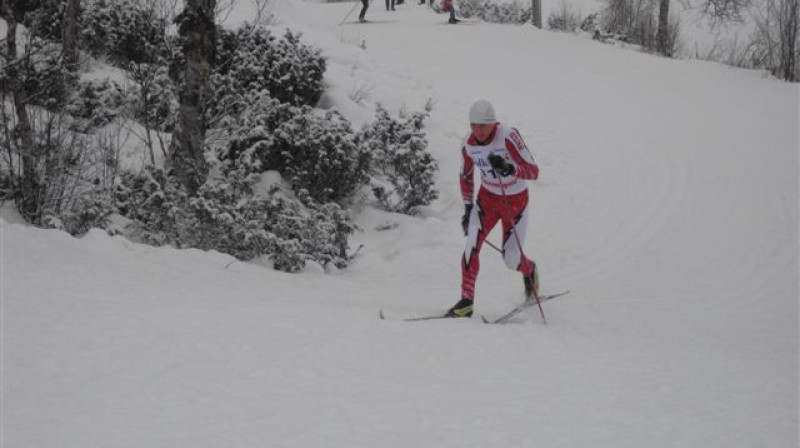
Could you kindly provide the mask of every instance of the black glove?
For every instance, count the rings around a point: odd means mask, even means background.
[[[507,163],[504,158],[496,154],[492,154],[488,156],[488,160],[493,170],[499,174],[503,176],[508,176],[514,173],[515,171],[514,165]]]
[[[472,208],[473,210],[473,204],[465,204],[465,212],[462,218],[461,222],[463,230],[465,235],[467,235],[468,231],[469,224]]]

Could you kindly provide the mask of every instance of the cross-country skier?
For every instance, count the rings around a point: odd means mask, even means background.
[[[524,244],[529,214],[527,180],[537,180],[539,169],[518,131],[504,124],[497,122],[493,106],[487,100],[479,100],[472,105],[469,112],[471,131],[461,144],[462,162],[460,173],[460,184],[465,210],[462,220],[463,230],[466,236],[465,247],[461,263],[462,271],[461,300],[448,311],[447,315],[453,317],[472,317],[475,294],[475,284],[479,269],[479,253],[484,241],[498,221],[502,221],[502,254],[506,266],[523,274],[526,297],[530,300],[534,290],[538,298],[538,275],[535,263],[524,256],[519,244]],[[476,200],[473,204],[474,182],[474,170],[480,173],[481,184]]]
[[[449,13],[449,18],[448,22],[451,24],[455,24],[460,21],[456,17],[455,5],[454,7],[452,0],[442,0],[442,7],[443,11]]]

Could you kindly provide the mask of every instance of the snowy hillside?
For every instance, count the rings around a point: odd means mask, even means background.
[[[276,27],[303,31],[303,40],[321,48],[328,58],[327,89],[320,106],[340,110],[357,125],[372,120],[377,101],[389,109],[419,110],[430,97],[434,105],[427,129],[430,148],[439,163],[439,200],[415,218],[361,208],[354,217],[362,230],[351,243],[365,245],[349,269],[332,275],[315,270],[293,275],[245,264],[221,254],[138,245],[94,231],[79,239],[14,223],[8,212],[0,223],[2,242],[2,448],[40,447],[406,447],[781,448],[798,446],[798,86],[710,63],[669,60],[529,27],[483,24],[445,25],[446,18],[412,2],[390,12],[374,1],[366,15],[373,23],[338,25],[354,4],[275,0]],[[500,120],[520,129],[541,168],[540,180],[530,185],[532,213],[525,250],[540,265],[543,293],[570,289],[570,294],[546,304],[547,325],[532,311],[503,326],[488,326],[475,319],[407,323],[401,318],[444,311],[459,299],[462,203],[458,186],[459,140],[468,130],[467,107],[481,97],[493,102]],[[486,246],[477,288],[476,313],[497,316],[521,300],[522,281]],[[251,18],[244,1],[228,25]]]

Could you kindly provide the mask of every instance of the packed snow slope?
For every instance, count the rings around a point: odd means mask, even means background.
[[[320,107],[339,109],[357,124],[372,120],[376,101],[393,110],[420,110],[429,97],[435,104],[427,128],[430,147],[441,167],[437,182],[442,197],[416,218],[382,213],[364,203],[354,215],[362,229],[351,243],[365,245],[347,271],[326,274],[315,268],[298,275],[280,273],[216,253],[142,246],[94,230],[81,239],[17,224],[7,212],[2,222],[2,444],[3,448],[310,447],[788,448],[798,446],[798,88],[755,73],[707,63],[667,60],[525,26],[479,24],[445,25],[445,18],[409,1],[391,14],[375,1],[367,14],[370,24],[338,24],[354,4],[274,1],[276,33],[287,27],[303,31],[303,40],[321,47],[329,58],[328,89]],[[540,265],[544,293],[570,289],[570,294],[546,304],[547,326],[534,310],[503,326],[484,325],[477,319],[407,323],[401,318],[444,311],[459,298],[462,205],[458,188],[459,140],[468,129],[467,107],[479,97],[492,101],[501,120],[520,129],[541,168],[541,180],[531,184],[532,219],[525,249]],[[476,303],[477,313],[496,316],[521,300],[521,281],[488,246],[483,253]],[[252,14],[243,7],[228,18],[232,24]]]

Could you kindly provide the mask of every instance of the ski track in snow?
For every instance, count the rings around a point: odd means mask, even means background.
[[[241,262],[217,253],[141,246],[94,231],[79,239],[2,221],[2,421],[3,447],[272,447],[371,446],[392,447],[672,447],[735,448],[798,446],[797,87],[713,64],[667,60],[525,26],[433,26],[444,19],[411,2],[390,15],[375,1],[366,16],[382,23],[337,25],[353,5],[278,0],[276,34],[286,27],[303,31],[302,39],[322,48],[329,60],[322,106],[340,109],[357,126],[372,120],[376,101],[390,109],[420,110],[429,97],[435,102],[427,127],[430,148],[439,163],[440,199],[417,217],[390,215],[365,206],[355,217],[364,231],[355,235],[351,245],[365,244],[352,266],[342,273],[288,275]],[[478,319],[406,323],[399,318],[442,312],[459,298],[462,206],[457,181],[459,140],[468,129],[468,105],[482,96],[493,102],[501,119],[519,128],[542,168],[541,180],[531,185],[533,211],[526,250],[540,263],[544,293],[570,289],[569,295],[545,304],[547,327],[532,309],[503,326],[484,326]],[[497,317],[521,300],[522,281],[486,246],[477,287],[476,313]],[[370,91],[362,105],[348,98],[357,88]],[[233,24],[251,17],[244,5],[229,18]],[[514,55],[515,64],[486,64]],[[377,319],[381,308],[391,319]]]

